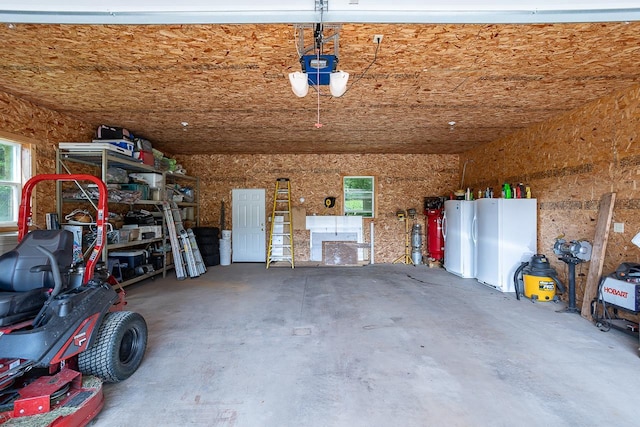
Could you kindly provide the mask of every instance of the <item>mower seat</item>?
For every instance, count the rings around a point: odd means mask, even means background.
[[[56,285],[49,266],[50,262],[47,256],[39,250],[37,246],[42,246],[53,254],[62,273],[71,266],[73,258],[73,234],[66,230],[34,230],[26,235],[15,249],[0,256],[0,326],[4,326],[25,320],[34,315],[41,309],[48,297],[48,291]]]

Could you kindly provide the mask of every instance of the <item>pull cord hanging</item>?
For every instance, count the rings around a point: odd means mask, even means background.
[[[320,70],[318,66],[316,69],[316,81],[317,91],[316,89],[317,95],[317,122],[315,123],[315,127],[319,129],[323,126],[321,122],[320,121],[320,96],[321,98],[320,89]],[[319,65],[320,59],[320,51],[321,50],[317,49],[317,59]]]
[[[315,35],[314,33],[315,38],[317,57],[317,61],[318,67],[316,67],[317,106],[317,120],[314,126],[318,129],[323,126],[320,120],[320,96],[321,98],[320,89],[320,71],[319,67],[320,61],[320,53],[323,43],[323,20],[324,2],[320,0],[320,23],[316,25]]]

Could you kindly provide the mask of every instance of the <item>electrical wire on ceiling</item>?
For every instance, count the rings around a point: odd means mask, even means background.
[[[298,55],[298,56],[299,61],[302,57],[302,53],[300,51],[298,44],[298,40],[297,36],[298,34],[298,30],[297,26],[294,25],[293,27],[294,35],[294,39],[293,37],[295,48],[296,46],[296,51]]]
[[[343,95],[347,93],[355,84],[363,78],[368,71],[375,63],[377,59],[377,55],[379,50],[380,44],[380,40],[378,40],[375,50],[373,60],[372,60],[358,77],[352,81],[352,83],[348,86]]]

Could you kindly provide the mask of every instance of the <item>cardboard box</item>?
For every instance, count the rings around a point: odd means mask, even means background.
[[[140,230],[137,228],[130,228],[129,230],[128,228],[129,234],[129,241],[135,241],[140,239]]]
[[[130,241],[136,241],[143,240],[143,235],[146,235],[148,233],[152,233],[150,239],[162,237],[162,226],[158,225],[145,225],[127,224],[122,227],[125,229],[130,230]]]
[[[144,226],[139,226],[138,228],[140,231],[140,237],[143,234],[152,232],[154,234],[152,238],[158,238],[162,237],[162,227],[159,225],[146,225]]]

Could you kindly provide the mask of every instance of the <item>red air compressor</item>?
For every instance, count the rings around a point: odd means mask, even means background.
[[[424,213],[426,217],[427,254],[429,258],[438,261],[442,261],[444,258],[444,240],[442,230],[443,211],[445,198],[441,197],[425,197],[424,202]]]

